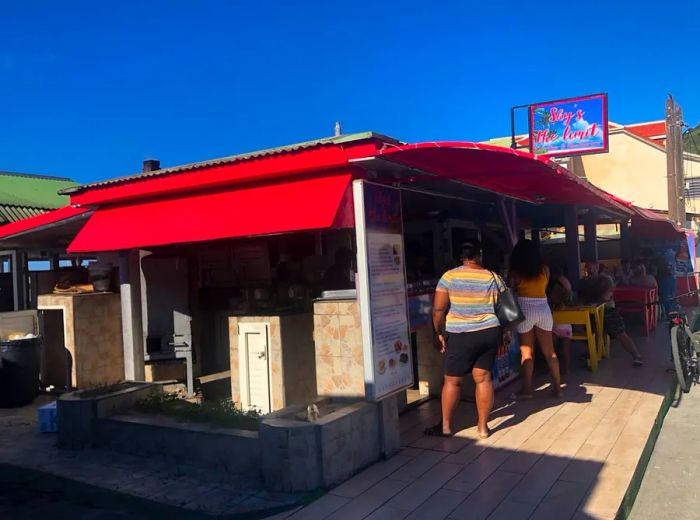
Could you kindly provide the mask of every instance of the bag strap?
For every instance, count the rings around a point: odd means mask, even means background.
[[[508,287],[504,284],[502,288],[499,285],[499,283],[495,273],[494,272],[489,270],[489,272],[492,276],[493,282],[496,287],[498,294],[504,292],[507,288]]]

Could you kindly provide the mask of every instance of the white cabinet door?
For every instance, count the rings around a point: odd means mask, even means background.
[[[241,396],[241,404],[244,409],[256,408],[263,414],[271,412],[269,354],[269,344],[268,323],[240,323],[238,333],[239,369]]]

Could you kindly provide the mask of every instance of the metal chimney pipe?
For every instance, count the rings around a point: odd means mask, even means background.
[[[143,161],[142,169],[142,173],[146,173],[161,169],[160,168],[160,161],[158,160],[152,159],[148,159]]]

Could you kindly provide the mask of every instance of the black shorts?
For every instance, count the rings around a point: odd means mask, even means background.
[[[448,333],[447,346],[444,356],[444,375],[449,376],[461,377],[471,372],[474,367],[491,371],[494,363],[498,347],[501,341],[501,331],[499,327],[493,327],[488,329],[473,332],[457,333]]]

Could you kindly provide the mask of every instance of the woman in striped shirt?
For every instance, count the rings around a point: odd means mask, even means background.
[[[495,314],[495,305],[499,292],[505,289],[505,284],[499,276],[481,267],[481,244],[477,241],[470,241],[463,245],[461,258],[463,265],[445,273],[437,285],[433,309],[433,322],[436,338],[436,346],[444,355],[444,382],[441,395],[442,413],[442,422],[426,430],[427,435],[448,436],[453,434],[452,417],[461,395],[461,384],[465,375],[471,373],[476,385],[476,400],[478,415],[478,434],[482,439],[489,436],[488,416],[493,406],[494,391],[491,376],[497,349],[502,337],[499,321]]]

